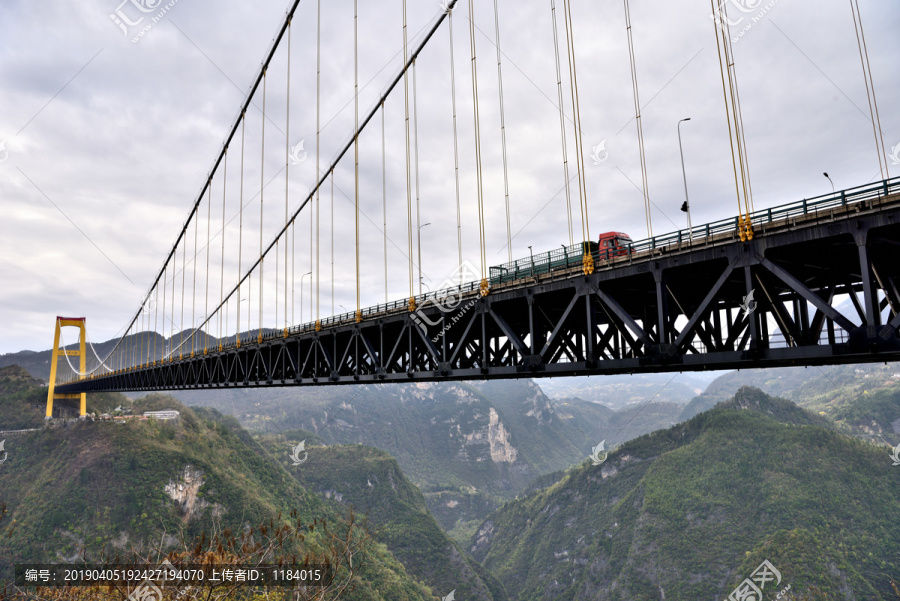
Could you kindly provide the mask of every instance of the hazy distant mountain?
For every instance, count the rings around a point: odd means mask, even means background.
[[[828,417],[854,435],[880,442],[900,443],[900,363],[888,363],[821,367],[750,370],[726,373],[710,384],[707,390],[690,402],[679,417],[679,421],[687,419],[730,397],[743,385],[753,385],[767,393],[789,399],[811,412]]]
[[[619,409],[629,404],[656,402],[686,403],[705,389],[708,384],[723,372],[687,372],[676,374],[650,374],[597,376],[589,377],[585,376],[541,379],[540,384],[545,393],[555,400],[576,397],[587,401],[605,404],[614,409]]]

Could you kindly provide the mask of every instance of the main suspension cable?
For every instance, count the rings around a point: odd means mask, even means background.
[[[407,60],[403,70],[391,81],[378,103],[361,123],[354,135],[354,139],[369,124],[379,109],[381,103],[399,83],[401,79],[405,77],[407,71],[440,26],[447,14],[443,13],[436,20]],[[261,264],[266,254],[276,245],[276,241],[287,232],[289,225],[286,224],[276,235],[274,240],[260,253],[260,257],[249,267],[247,272],[226,297],[224,303],[228,301],[239,289],[246,279],[251,287],[253,271]],[[332,174],[336,166],[354,144],[352,138],[337,154],[333,160],[328,172]],[[294,212],[289,223],[293,222],[299,214],[314,197],[315,190],[312,190],[306,198]],[[325,183],[327,176],[323,176],[315,187],[319,187]],[[455,0],[451,0],[451,5],[455,4]],[[249,305],[248,307],[248,324],[249,322]],[[261,272],[258,277],[262,277]],[[219,306],[214,310],[219,310]]]
[[[212,168],[209,173],[210,179],[216,172],[219,165],[223,159],[226,151],[236,133],[239,123],[243,120],[262,78],[262,74],[271,61],[279,45],[287,26],[288,22],[298,7],[300,0],[294,0],[286,14],[285,21],[277,34],[268,50],[260,71],[244,101],[239,116],[235,121],[223,144],[222,149],[215,160]],[[149,290],[157,286],[163,276],[170,261],[174,263],[178,247],[187,234],[190,223],[196,214],[206,192],[206,185],[204,185],[193,204],[189,215],[170,250]],[[124,327],[125,332],[117,341],[107,358],[117,355],[122,358],[124,346],[131,342],[129,338],[130,333],[140,316],[144,308],[140,307],[135,313],[128,325]],[[174,315],[174,273],[173,275],[173,319]],[[172,332],[174,336],[175,323],[172,319]],[[182,314],[184,306],[182,302]]]

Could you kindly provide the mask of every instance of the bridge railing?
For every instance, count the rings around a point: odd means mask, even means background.
[[[751,223],[757,228],[776,222],[847,206],[900,193],[900,177],[875,183],[753,212],[750,216]],[[589,244],[596,265],[598,261],[608,262],[615,259],[698,241],[705,241],[723,235],[737,237],[739,229],[739,217],[725,219],[633,242],[623,247],[601,248],[594,241]],[[496,284],[551,272],[559,268],[577,267],[583,263],[582,243],[571,246],[565,246],[490,268],[490,284]]]
[[[634,242],[623,247],[602,248],[595,242],[564,245],[552,250],[488,268],[489,284],[494,285],[581,266],[585,247],[589,248],[595,263],[628,259],[637,254],[698,241],[706,241],[721,235],[737,236],[739,225],[738,216]],[[900,177],[895,178],[753,212],[749,218],[756,229],[769,224],[900,194]],[[414,297],[416,306],[423,307],[431,301],[447,306],[447,298],[477,296],[480,291],[480,281],[471,281],[452,288],[437,290]],[[410,309],[407,298],[360,309],[362,320]],[[322,328],[356,322],[356,313],[351,311],[322,319],[319,323]],[[288,328],[292,334],[316,330],[316,322],[309,322]],[[277,338],[284,335],[282,330],[265,330],[263,339]],[[225,347],[235,346],[233,338]],[[72,379],[80,379],[73,374]],[[69,381],[62,377],[60,381]]]
[[[843,207],[900,193],[900,177],[756,211],[750,215],[751,223],[758,228],[775,222]],[[720,235],[737,235],[739,228],[738,216],[633,242],[625,247],[600,248],[595,241],[588,244],[596,264],[600,261],[606,262],[657,249],[681,245],[694,241],[708,240]],[[582,265],[585,244],[580,243],[551,250],[489,268],[488,278],[491,286]],[[414,297],[418,308],[432,301],[440,302],[453,295],[471,296],[479,292],[480,282],[472,281],[453,288],[438,290]],[[403,299],[361,309],[363,319],[407,309],[409,300]],[[320,326],[324,327],[355,322],[355,312],[347,312],[320,320]],[[290,328],[291,333],[315,330],[315,322],[310,322]],[[278,337],[278,333],[274,332],[268,337]]]

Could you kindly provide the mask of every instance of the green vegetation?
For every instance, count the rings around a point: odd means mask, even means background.
[[[612,601],[659,599],[662,589],[668,599],[724,598],[766,558],[773,563],[797,594],[817,588],[836,599],[843,598],[889,599],[892,591],[885,575],[900,571],[896,550],[900,544],[899,501],[900,470],[892,469],[884,450],[824,427],[828,423],[784,400],[770,398],[757,389],[743,388],[731,400],[676,427],[642,436],[621,446],[599,467],[586,462],[568,473],[555,484],[508,504],[487,519],[471,542],[472,553],[502,581],[512,597],[521,600],[608,598]]]
[[[8,458],[0,467],[0,502],[6,502],[13,527],[0,541],[0,581],[10,578],[13,563],[32,562],[92,561],[133,552],[145,557],[162,543],[164,550],[177,550],[182,543],[202,537],[204,532],[241,531],[247,526],[268,523],[280,528],[291,514],[304,525],[324,520],[338,529],[346,522],[342,513],[306,490],[233,419],[212,409],[188,409],[172,398],[155,395],[135,402],[135,409],[176,408],[182,417],[171,421],[142,420],[54,422],[53,427],[7,436]],[[429,589],[407,574],[406,570],[381,543],[374,542],[357,559],[360,567],[352,592],[342,598],[377,601],[383,599],[418,600],[433,599]],[[315,538],[306,541],[284,549],[284,553],[303,553],[314,549]],[[34,390],[20,390],[25,394],[35,394]]]
[[[572,399],[560,402],[551,401],[533,380],[526,379],[497,382],[454,383],[340,387],[267,389],[263,391],[227,390],[178,393],[190,401],[209,405],[236,416],[246,428],[254,432],[283,433],[300,428],[331,444],[362,444],[383,449],[395,457],[406,476],[423,491],[429,510],[443,529],[459,542],[465,542],[488,514],[523,491],[536,477],[567,468],[588,456],[592,447],[606,438],[607,448],[649,431],[672,425],[682,408],[674,403],[647,403],[627,406],[618,413],[603,405]],[[309,435],[295,436],[311,444]]]
[[[828,418],[846,433],[865,439],[893,445],[900,443],[900,365],[895,363],[750,370],[728,373],[715,380],[704,392],[689,403],[680,416],[680,420],[685,420],[731,397],[741,385],[752,385],[771,395],[787,398],[811,412]]]
[[[447,537],[429,513],[422,493],[405,477],[395,459],[383,451],[362,445],[310,446],[306,437],[308,460],[294,467],[288,453],[299,441],[296,431],[291,438],[281,435],[263,435],[259,440],[305,488],[338,507],[352,507],[368,519],[375,540],[383,543],[406,568],[409,573],[443,596],[453,590],[460,599],[501,601],[507,599],[501,585],[477,563],[466,556],[459,546]]]

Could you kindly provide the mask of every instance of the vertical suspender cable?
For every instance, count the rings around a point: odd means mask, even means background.
[[[731,88],[732,109],[735,116],[736,126],[738,156],[742,173],[744,194],[745,227],[748,237],[752,237],[752,228],[749,215],[752,211],[752,193],[746,143],[740,101],[737,77],[731,37],[727,35],[723,37],[729,57],[729,81]]]
[[[406,4],[406,0],[403,0],[402,5],[403,50],[404,56],[403,70],[405,113],[406,157],[406,181],[408,222],[409,292],[409,308],[410,312],[415,310],[413,274],[414,274],[413,255],[412,210],[412,204],[410,184],[411,175],[410,136],[409,109],[408,62],[408,42]]]
[[[413,120],[414,142],[414,174],[416,205],[417,249],[418,255],[418,290],[420,297],[422,293],[422,276],[421,253],[421,221],[420,202],[419,179],[418,127],[417,94],[416,61],[413,58],[412,67],[413,97]]]
[[[144,342],[146,331],[147,315],[147,311],[142,311],[140,319],[140,336],[139,359],[138,363],[142,368],[145,356],[144,353]],[[147,300],[149,297],[149,292],[144,301],[143,306],[146,307]]]
[[[208,204],[207,229],[206,256],[206,267],[205,298],[205,310],[204,317],[208,317],[209,307],[209,263],[211,239],[211,214],[212,192],[211,180],[210,182],[207,204]],[[209,346],[209,327],[207,326],[204,336],[204,354],[206,354]]]
[[[277,327],[279,323],[279,301],[279,296],[280,292],[279,288],[280,264],[280,247],[281,241],[280,236],[275,241],[275,253],[274,251],[275,263],[273,272],[274,274],[274,295],[273,293],[275,308],[273,326]],[[284,243],[288,243],[286,239]],[[285,308],[285,316],[286,314],[286,306]]]
[[[196,339],[195,332],[196,320],[195,316],[196,306],[196,293],[197,259],[199,212],[196,212],[194,218],[195,227],[194,236],[194,246],[192,264],[192,298],[191,331],[190,337],[191,345],[191,356],[195,355]]]
[[[257,342],[262,343],[263,312],[264,284],[263,271],[264,267],[263,244],[263,216],[264,171],[265,149],[265,121],[266,99],[266,71],[264,68],[262,81],[263,91],[262,114],[261,149],[260,184],[260,222],[259,226],[260,234],[259,238],[260,242],[259,249],[260,256],[259,269],[259,299],[258,301],[259,309],[258,335]]]
[[[282,227],[276,238],[265,250],[261,252],[259,257],[253,264],[248,272],[238,283],[226,297],[226,301],[234,294],[238,292],[245,279],[252,283],[252,273],[257,265],[261,265],[266,254],[276,246],[276,242],[291,226],[305,205],[313,199],[312,191],[293,215],[290,221]],[[371,121],[378,109],[377,105],[366,117],[364,121],[354,134],[354,138],[340,150],[329,171],[333,171],[335,165],[349,150],[359,136],[359,132]],[[442,13],[414,52],[412,58],[414,60],[445,18],[447,13]],[[401,73],[396,76],[389,86],[383,97],[390,93],[411,66],[412,61],[408,61]],[[263,113],[265,109],[266,92],[265,87],[265,69],[260,78],[263,84],[264,92],[264,102]],[[322,185],[325,180],[324,176],[317,185]],[[264,179],[261,177],[261,188],[264,184]],[[264,204],[261,194],[261,203],[264,208]],[[264,151],[264,144],[262,150]]]
[[[317,0],[316,47],[316,178],[320,178],[320,99],[321,87],[320,83],[321,63],[321,0]],[[316,280],[316,328],[320,328],[320,254],[319,250],[320,236],[320,187],[317,185],[316,192],[315,210],[316,216],[316,263],[314,276]]]
[[[331,199],[330,203],[331,219],[331,231],[330,235],[331,251],[331,273],[330,277],[331,283],[331,314],[335,315],[335,296],[334,261],[335,256],[334,255],[334,169],[332,166],[331,175]]]
[[[359,99],[358,72],[358,0],[354,0],[354,100],[355,122],[355,138],[354,142],[355,168],[354,182],[355,188],[355,266],[356,288],[356,322],[362,321],[360,301],[360,283],[359,220]]]
[[[511,243],[510,204],[509,197],[509,190],[507,160],[507,151],[505,129],[505,114],[503,96],[503,88],[501,59],[499,18],[498,1],[494,0],[495,44],[497,55],[500,121],[503,172],[506,219],[507,241],[508,258],[509,262],[513,261]]]
[[[288,24],[287,60],[286,81],[286,118],[285,143],[285,223],[288,224],[289,214],[289,147],[290,141],[289,137],[290,125],[290,70],[291,48],[291,22],[289,19]],[[284,323],[283,334],[286,338],[288,334],[288,263],[289,241],[285,236],[284,247]]]
[[[165,334],[166,332],[166,328],[165,324],[167,317],[166,305],[168,273],[168,262],[164,265],[163,272],[163,303],[162,312],[163,316],[162,339],[164,340],[161,341],[163,346],[161,354],[161,360],[164,360],[168,358],[168,353],[165,351],[168,346],[167,342],[168,338]]]
[[[458,265],[462,266],[461,223],[460,198],[459,164],[456,99],[455,72],[454,50],[453,45],[452,9],[448,9],[447,13],[449,34],[450,60],[451,88],[451,97],[453,128],[454,150],[454,170],[455,176],[456,210],[458,253]],[[462,271],[460,273],[462,277]]]
[[[243,187],[245,142],[245,133],[246,115],[244,111],[241,121],[241,163],[240,180],[239,203],[239,233],[238,256],[238,282],[240,285],[242,270],[242,225],[243,203]],[[241,317],[240,308],[241,295],[238,292],[236,306],[236,325],[235,344],[239,348],[241,344],[240,333],[240,321]]]
[[[186,283],[186,254],[187,238],[185,237],[183,241],[182,249],[183,251],[182,274],[181,322],[179,336],[180,336],[179,345],[179,359],[183,356],[184,332],[184,315]]]
[[[240,120],[244,120],[246,109],[250,103],[263,77],[263,73],[272,59],[287,26],[287,23],[301,1],[295,0],[287,13],[286,19],[275,39],[256,79],[242,106]],[[194,215],[197,211],[205,193],[208,182],[204,186],[193,205],[190,214],[176,240],[171,247],[164,263],[150,289],[156,286],[170,260],[173,262],[173,271],[178,246],[187,235],[187,230]],[[120,359],[129,356],[127,346],[135,344],[131,333],[133,328],[142,313],[140,307],[125,330],[125,334],[119,339],[107,357],[116,357]],[[210,173],[210,177],[216,172],[219,164],[223,159],[226,150],[237,130],[238,122],[236,121],[232,127]],[[173,273],[173,287],[175,274]],[[182,302],[182,312],[184,307]],[[173,330],[175,325],[173,320]]]
[[[220,297],[219,302],[222,303],[224,299],[224,266],[225,250],[226,208],[227,163],[227,148],[223,160],[223,185],[222,204],[221,257],[220,284]],[[223,347],[222,341],[224,337],[223,326],[227,329],[228,309],[228,305],[226,305],[224,313],[220,312],[218,321],[219,325],[218,329],[219,349],[221,351]]]
[[[291,323],[296,323],[295,317],[295,291],[295,272],[296,250],[296,221],[292,219],[291,224]]]
[[[158,331],[159,317],[159,282],[155,286],[154,318],[153,339],[152,365],[155,365],[158,357],[157,348],[157,341],[159,337]],[[99,357],[97,357],[98,361]]]
[[[737,199],[739,211],[739,233],[742,241],[752,239],[753,234],[749,216],[751,210],[748,166],[745,155],[743,134],[737,94],[737,86],[731,47],[726,2],[717,7],[716,0],[710,0],[713,11],[718,54],[728,124]]]
[[[469,0],[469,29],[471,64],[471,72],[473,88],[473,108],[475,143],[476,175],[478,214],[481,274],[482,278],[480,288],[482,295],[486,295],[488,288],[486,274],[486,263],[482,177],[480,136],[480,121],[478,99],[475,31],[474,16],[474,5],[473,0]]]
[[[570,84],[575,124],[575,138],[576,164],[579,177],[579,196],[582,216],[583,254],[583,269],[585,274],[593,273],[594,268],[593,259],[588,246],[590,239],[588,211],[588,204],[584,165],[582,132],[580,114],[580,105],[578,92],[574,42],[574,31],[571,14],[571,3],[567,0],[563,0],[563,7],[566,26],[567,40],[567,49],[569,68]]]
[[[174,320],[175,316],[175,292],[176,280],[177,246],[176,247],[176,251],[172,258],[172,282],[171,303],[172,317],[170,321],[171,322],[170,335],[170,345],[174,345],[175,324]]]
[[[624,0],[625,19],[632,80],[635,114],[642,180],[642,192],[644,197],[645,217],[649,239],[653,237],[650,199],[649,195],[642,122],[638,83],[630,13],[629,0]]]
[[[730,110],[728,104],[728,93],[725,79],[727,69],[726,64],[727,56],[723,60],[723,53],[722,44],[720,40],[720,27],[722,37],[727,37],[728,33],[727,16],[720,11],[725,11],[725,2],[718,8],[716,0],[710,0],[715,18],[715,30],[717,45],[717,56],[719,60],[724,102],[725,102],[727,120],[731,150],[736,194],[741,222],[740,233],[743,240],[745,237],[743,227],[743,221],[739,178],[735,156],[733,125]]]
[[[851,8],[863,72],[865,81],[870,113],[881,175],[882,180],[890,178],[886,148],[881,127],[874,86],[874,81],[871,71],[871,64],[868,57],[861,16],[857,0],[850,0]]]
[[[552,21],[558,96],[562,150],[562,155],[564,171],[565,193],[567,212],[569,243],[570,246],[574,244],[571,200],[568,169],[566,133],[564,111],[564,102],[561,78],[561,69],[559,55],[557,24],[555,9],[555,0],[550,0]]]
[[[388,270],[387,247],[387,222],[386,199],[386,153],[385,130],[385,101],[383,100],[381,104],[382,130],[382,173],[383,195],[383,247],[384,271],[385,303],[388,304]]]

